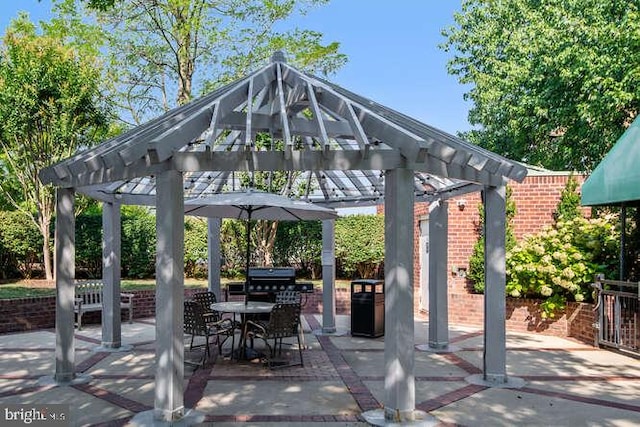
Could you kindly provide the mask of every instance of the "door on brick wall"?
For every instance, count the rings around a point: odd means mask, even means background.
[[[429,305],[429,292],[428,288],[429,276],[429,226],[428,219],[419,221],[420,230],[419,245],[420,275],[419,309],[421,310],[428,311]]]

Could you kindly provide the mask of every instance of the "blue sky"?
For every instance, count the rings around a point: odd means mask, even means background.
[[[452,24],[454,12],[460,10],[461,0],[430,1],[426,0],[332,0],[328,5],[314,10],[306,16],[296,21],[299,26],[324,33],[325,42],[336,41],[341,42],[341,51],[349,57],[349,63],[335,75],[331,76],[330,80],[350,90],[442,130],[453,133],[470,129],[467,119],[469,104],[462,100],[466,88],[458,83],[455,77],[447,74],[446,67],[448,55],[437,47],[442,42],[441,29]],[[20,9],[27,11],[33,20],[47,19],[50,9],[50,1],[24,0],[0,1],[0,26],[3,30]]]

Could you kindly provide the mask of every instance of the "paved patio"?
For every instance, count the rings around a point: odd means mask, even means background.
[[[531,334],[508,333],[508,374],[525,379],[526,383],[522,389],[487,388],[465,382],[466,376],[482,373],[482,331],[465,327],[451,327],[451,341],[459,350],[453,353],[439,354],[419,351],[415,353],[416,407],[436,417],[440,425],[487,426],[513,425],[566,426],[636,426],[640,424],[640,360],[613,352],[601,350],[570,340]],[[218,357],[215,362],[202,369],[184,368],[187,378],[185,405],[205,414],[205,424],[259,426],[292,426],[321,424],[339,426],[366,425],[359,415],[364,411],[380,408],[384,398],[384,338],[370,339],[349,336],[317,336],[310,331],[320,328],[321,316],[305,315],[306,339],[305,366],[269,371],[258,362],[237,363]],[[39,404],[67,403],[71,405],[72,425],[114,426],[136,425],[130,421],[136,414],[153,408],[155,326],[153,318],[123,325],[123,343],[133,345],[133,351],[121,353],[97,352],[101,332],[98,324],[76,332],[76,355],[77,371],[92,375],[90,383],[66,387],[39,385],[38,378],[54,373],[54,330],[0,335],[0,403]],[[427,342],[427,322],[416,320],[415,344]],[[338,315],[338,332],[347,332],[350,318]],[[199,354],[187,353],[186,358],[197,358]]]

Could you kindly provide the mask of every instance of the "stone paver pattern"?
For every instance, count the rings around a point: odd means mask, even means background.
[[[519,389],[491,388],[466,382],[467,376],[482,373],[482,332],[474,328],[451,326],[450,339],[455,348],[453,353],[415,352],[415,407],[435,417],[441,426],[581,425],[640,426],[640,363],[638,359],[571,340],[534,334],[507,333],[507,371],[509,375],[525,379],[525,386]],[[385,399],[384,338],[351,337],[348,333],[349,317],[339,315],[337,325],[340,333],[329,335],[312,333],[320,328],[321,316],[305,314],[305,336],[304,365],[269,370],[258,360],[236,362],[215,353],[215,360],[198,369],[185,365],[185,406],[205,415],[204,425],[229,426],[299,426],[316,425],[351,426],[366,425],[361,416],[363,412],[383,408]],[[0,335],[0,403],[42,404],[65,403],[71,405],[73,426],[128,426],[136,414],[154,409],[155,353],[154,349],[155,319],[140,319],[131,324],[123,323],[123,343],[133,347],[127,352],[104,352],[99,349],[101,332],[100,325],[88,325],[81,331],[76,331],[76,371],[93,377],[89,383],[65,387],[43,385],[37,380],[55,372],[55,330]],[[427,344],[427,321],[415,319],[415,345]],[[285,345],[285,356],[297,359],[297,349],[291,340],[291,345]],[[185,358],[197,362],[202,354],[185,350]]]

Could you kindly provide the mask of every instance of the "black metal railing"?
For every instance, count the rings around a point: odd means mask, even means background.
[[[597,330],[596,344],[629,351],[640,354],[640,321],[639,317],[640,283],[632,282],[605,280],[603,275],[596,275],[595,283],[592,285],[596,291],[596,322],[595,326]]]

